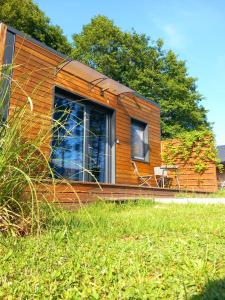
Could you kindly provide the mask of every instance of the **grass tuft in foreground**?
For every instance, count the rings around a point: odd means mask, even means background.
[[[60,211],[49,219],[43,234],[38,237],[15,238],[9,237],[0,239],[0,298],[21,299],[211,299],[224,299],[225,295],[225,207],[220,205],[164,205],[145,201],[134,204],[97,204],[90,207],[76,212]]]
[[[5,80],[8,80],[7,76],[13,71],[13,66],[4,66],[5,72],[0,73],[0,234],[24,235],[40,232],[41,214],[37,186],[42,184],[43,179],[47,178],[52,172],[48,162],[48,155],[43,151],[43,147],[49,139],[51,132],[51,128],[45,129],[40,122],[35,127],[36,116],[33,110],[33,103],[31,98],[25,94],[27,101],[18,99],[16,104],[13,102],[10,107],[10,111],[8,111],[7,95],[8,91],[5,87]],[[21,92],[24,93],[21,87]]]

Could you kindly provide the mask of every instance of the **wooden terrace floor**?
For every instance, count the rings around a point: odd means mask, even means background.
[[[97,200],[104,200],[117,201],[133,199],[147,199],[175,197],[176,194],[180,192],[188,192],[183,190],[163,188],[143,186],[120,184],[109,184],[103,183],[100,185],[96,183],[92,182],[78,182],[74,181],[66,182],[57,180],[54,186],[50,181],[43,182],[45,183],[38,188],[40,194],[46,199],[51,202],[54,201],[61,204],[70,206],[82,204],[86,204],[94,202]]]

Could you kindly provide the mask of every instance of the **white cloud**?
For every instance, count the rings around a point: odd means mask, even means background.
[[[191,41],[184,33],[186,30],[183,23],[180,24],[164,20],[162,18],[152,17],[152,22],[159,32],[159,36],[163,38],[165,42],[165,47],[167,48],[171,48],[175,50],[177,50],[186,51],[188,46],[190,45]]]
[[[187,41],[187,40],[183,34],[179,31],[175,25],[171,24],[167,24],[161,27],[165,35],[166,41],[166,43],[169,47],[174,48],[181,49],[185,48]]]

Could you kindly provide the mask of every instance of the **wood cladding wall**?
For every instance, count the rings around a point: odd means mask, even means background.
[[[179,166],[179,178],[181,189],[181,190],[186,191],[184,190],[191,191],[214,192],[218,190],[217,176],[216,167],[213,163],[209,161],[207,164],[207,170],[202,174],[196,173],[194,169],[194,161],[196,157],[194,149],[193,152],[192,156],[188,162],[184,163],[181,159],[177,158],[175,164]],[[169,141],[162,141],[162,152],[164,147],[167,147],[167,145]],[[176,186],[175,182],[177,181],[173,180],[172,187]],[[173,176],[172,172],[168,175],[173,177]],[[164,163],[163,161],[162,164]]]
[[[131,122],[131,117],[146,122],[149,126],[149,134],[150,156],[149,162],[137,162],[139,172],[144,175],[153,174],[153,167],[161,165],[160,150],[161,146],[160,137],[160,108],[157,106],[143,99],[133,95],[128,97],[124,95],[118,97],[107,90],[102,97],[98,86],[91,88],[88,82],[66,72],[63,69],[56,74],[56,67],[65,60],[62,57],[19,35],[16,35],[15,46],[13,80],[11,97],[10,102],[10,113],[12,113],[15,107],[22,105],[30,97],[33,103],[33,112],[34,116],[32,129],[30,135],[35,136],[41,129],[47,132],[51,129],[53,103],[54,99],[54,87],[57,86],[95,101],[101,104],[108,106],[116,111],[116,138],[119,142],[116,145],[116,184],[127,184],[134,185],[138,183],[138,179],[134,172],[131,162],[131,138],[130,134]],[[51,136],[43,146],[48,155],[50,152],[50,144]]]

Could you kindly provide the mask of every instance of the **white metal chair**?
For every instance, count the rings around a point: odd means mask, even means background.
[[[224,180],[221,184],[221,189],[222,191],[225,187],[225,182]]]
[[[147,185],[147,186],[151,187],[151,185],[150,181],[153,177],[153,175],[141,175],[138,170],[136,163],[133,160],[132,163],[134,170],[135,175],[137,176],[140,183],[139,186]]]
[[[160,187],[165,188],[165,185],[171,184],[170,183],[172,179],[171,177],[168,177],[168,173],[167,170],[163,169],[160,167],[154,167],[154,176],[156,183],[157,187]]]

